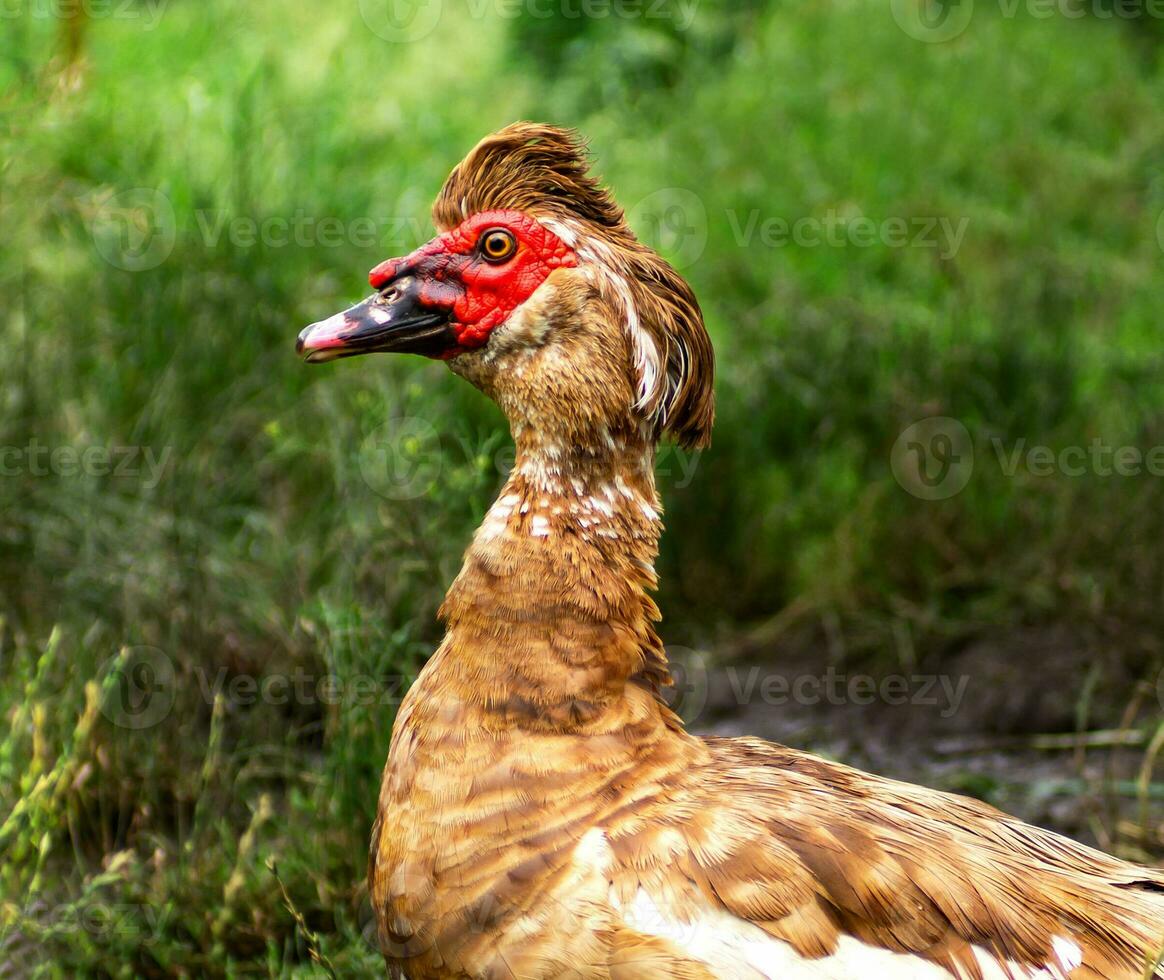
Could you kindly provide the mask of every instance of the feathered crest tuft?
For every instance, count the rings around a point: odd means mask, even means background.
[[[625,222],[624,211],[590,171],[585,142],[572,130],[518,121],[483,139],[450,174],[433,206],[433,221],[442,231],[453,227],[475,213],[495,209],[519,209],[542,221],[605,273],[597,284],[603,295],[621,310],[632,346],[639,389],[638,407],[659,437],[668,432],[686,448],[707,445],[714,416],[714,354],[695,295],[679,274],[652,249],[638,241]]]
[[[433,206],[433,220],[442,230],[455,226],[473,213],[494,209],[517,209],[535,215],[586,220],[609,228],[623,224],[623,211],[598,181],[589,175],[585,143],[574,131],[526,122],[516,122],[481,140],[449,175]]]

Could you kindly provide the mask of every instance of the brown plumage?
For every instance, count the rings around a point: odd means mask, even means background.
[[[975,978],[1140,978],[1164,975],[1155,964],[1164,939],[1164,873],[1127,864],[964,798],[883,779],[758,739],[706,739],[690,736],[658,694],[670,680],[651,593],[660,523],[652,466],[656,441],[666,433],[691,446],[706,443],[713,418],[712,352],[694,295],[672,268],[633,237],[612,197],[589,176],[582,146],[570,132],[523,122],[487,138],[452,172],[433,209],[444,239],[382,268],[377,297],[303,333],[299,345],[314,360],[370,349],[424,349],[494,398],[509,418],[517,448],[516,466],[471,544],[441,611],[448,632],[397,713],[368,863],[371,893],[387,963],[409,978]],[[510,257],[493,261],[485,240],[500,229],[516,241]],[[464,310],[497,310],[505,315],[487,331]],[[506,262],[530,262],[505,280]]]

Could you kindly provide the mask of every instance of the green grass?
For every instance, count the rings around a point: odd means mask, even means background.
[[[810,621],[828,622],[851,660],[936,662],[975,631],[1025,622],[1065,621],[1126,660],[1134,676],[1152,682],[1161,665],[1164,500],[1160,478],[1005,474],[990,445],[1164,444],[1164,377],[1159,322],[1164,253],[1155,228],[1164,204],[1164,67],[1133,24],[1003,17],[982,3],[962,37],[937,46],[908,39],[881,3],[699,5],[690,30],[603,21],[472,19],[452,0],[437,30],[414,44],[390,44],[367,28],[355,5],[172,3],[92,20],[80,71],[60,64],[56,23],[26,11],[0,30],[0,323],[5,362],[0,444],[23,453],[0,480],[0,700],[9,726],[0,740],[0,956],[58,976],[375,974],[362,879],[367,837],[396,696],[438,639],[433,613],[504,467],[507,443],[498,413],[439,365],[383,358],[307,370],[292,355],[298,328],[363,294],[364,269],[427,238],[427,206],[448,169],[483,133],[520,116],[577,125],[591,137],[602,171],[650,238],[657,231],[700,295],[719,354],[719,427],[688,484],[677,464],[661,480],[670,527],[661,562],[669,639],[694,645],[729,636],[798,602]],[[738,240],[754,211],[758,220],[815,217],[966,221],[960,248],[774,245]],[[931,414],[961,419],[976,446],[976,469],[965,491],[945,501],[918,501],[895,483],[890,448],[907,424]],[[172,209],[173,249],[153,267],[133,272],[108,211],[133,188]],[[27,452],[31,439],[48,450],[139,447],[135,473],[41,473]],[[149,728],[126,728],[120,683],[148,680],[161,668],[167,710]],[[335,679],[341,693],[259,698],[246,684],[299,676]],[[421,466],[415,496],[368,477],[387,439],[404,467]],[[248,243],[246,223],[306,221],[301,241]]]

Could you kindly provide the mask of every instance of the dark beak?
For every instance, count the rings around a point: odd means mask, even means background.
[[[421,303],[418,280],[410,275],[395,281],[380,292],[347,310],[305,328],[298,336],[297,351],[309,364],[376,351],[410,353],[439,357],[457,346],[457,337],[450,324],[451,309]]]

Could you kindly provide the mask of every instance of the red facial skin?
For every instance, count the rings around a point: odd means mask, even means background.
[[[387,260],[369,272],[370,285],[379,291],[401,276],[414,275],[419,285],[422,305],[452,310],[451,325],[457,336],[457,347],[441,354],[443,360],[485,344],[491,331],[502,323],[540,286],[554,269],[578,265],[574,252],[555,235],[525,213],[515,210],[494,210],[476,214],[406,256]],[[478,239],[485,230],[503,227],[513,235],[518,245],[513,255],[500,263],[489,262],[478,252]]]

